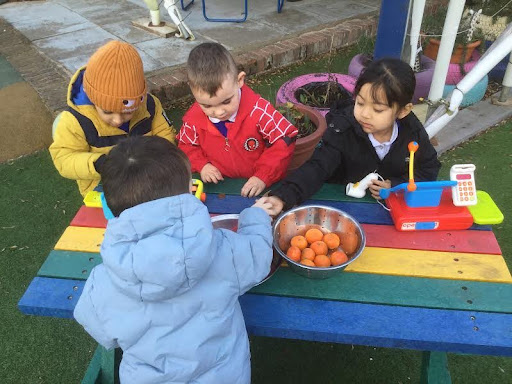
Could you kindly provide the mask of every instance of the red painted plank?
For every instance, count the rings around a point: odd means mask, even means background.
[[[492,231],[465,230],[453,231],[423,231],[407,232],[397,231],[393,225],[362,224],[367,237],[367,246],[376,247],[419,250],[446,251],[450,252],[473,253],[501,254],[501,250],[495,237]],[[82,206],[70,224],[72,226],[76,226],[96,228],[106,228],[106,220],[103,215],[102,209]]]
[[[470,253],[501,254],[501,250],[497,241],[492,231],[465,230],[443,231],[415,231],[407,232],[397,231],[393,226],[387,225],[361,224],[364,230],[367,238],[366,245],[372,247],[395,248],[401,249],[424,250]]]
[[[106,228],[107,222],[104,216],[103,211],[101,208],[88,207],[84,205],[85,206],[81,206],[79,210],[71,222],[69,226],[74,226],[96,228]]]

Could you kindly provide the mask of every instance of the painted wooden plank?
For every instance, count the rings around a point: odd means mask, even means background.
[[[358,273],[341,272],[339,275],[323,280],[308,279],[295,273],[288,268],[280,268],[272,277],[264,283],[251,289],[250,293],[280,296],[355,302],[378,304],[431,308],[466,310],[474,310],[490,312],[512,313],[512,284],[424,278]]]
[[[100,247],[103,240],[105,229],[100,228],[75,227],[71,226],[66,228],[63,234],[56,244],[54,249],[59,250],[77,251],[86,252],[99,252]]]
[[[449,231],[417,231],[405,232],[396,230],[394,226],[385,225],[361,224],[365,232],[368,246],[390,248],[424,250],[455,252],[501,254],[501,250],[493,231],[477,231],[471,230]]]
[[[81,381],[81,384],[94,384],[98,383],[100,379],[101,365],[101,361],[102,353],[104,349],[100,344],[96,349],[94,354],[89,364],[85,374]]]
[[[104,216],[103,211],[101,208],[88,207],[84,205],[85,206],[81,206],[77,213],[70,223],[70,226],[85,227],[106,228],[107,222]]]
[[[52,277],[72,279],[87,279],[93,267],[103,262],[99,253],[68,251],[52,250],[38,272],[38,276]]]
[[[409,250],[393,249],[391,253],[389,248],[366,247],[360,257],[347,266],[345,271],[394,275],[422,277],[462,280],[468,280],[512,283],[512,277],[504,260],[501,255],[440,252],[436,252],[416,250]]]
[[[251,293],[318,299],[423,307],[512,313],[512,284],[479,282],[460,280],[431,279],[385,275],[346,272],[325,280],[313,280],[298,275],[288,268],[280,268],[273,277],[263,284],[252,289]],[[52,251],[38,273],[38,276],[84,280],[89,276],[92,267],[100,263],[101,259],[99,254],[64,251]]]
[[[22,313],[33,315],[66,318],[72,318],[74,308],[83,290],[85,281],[37,277],[32,280],[24,294],[18,303],[18,307]]]
[[[377,204],[370,204],[352,201],[348,202],[329,201],[321,200],[307,200],[303,204],[317,204],[324,205],[343,210],[351,215],[361,223],[384,225],[393,225],[392,219],[389,213],[384,208]],[[239,213],[244,209],[253,205],[256,199],[238,196],[219,194],[210,194],[205,203],[210,213],[226,214],[233,213]],[[474,225],[469,229],[476,230],[491,230],[491,226]]]
[[[362,224],[367,237],[367,245],[378,247],[408,249],[419,249],[441,251],[448,251],[478,253],[501,254],[501,250],[495,237],[491,231],[423,231],[405,232],[397,231],[394,226],[388,225]],[[106,228],[106,222],[101,209],[97,208],[82,206],[75,217],[71,222],[71,226],[98,228]]]
[[[511,282],[512,278],[503,257],[499,255],[462,253],[458,252],[436,252],[421,250],[395,249],[376,247],[366,247],[362,255],[344,270],[348,272],[370,273],[421,277],[498,282]],[[80,227],[68,227],[55,246],[55,250],[62,250],[98,253],[105,229]]]
[[[249,333],[254,335],[362,345],[467,353],[512,356],[512,315],[483,312],[430,309],[341,302],[337,301],[301,299],[262,295],[247,294],[239,298]],[[31,283],[18,305],[21,311],[26,314],[71,318],[77,297],[81,294],[84,282],[80,281],[37,277]],[[70,291],[74,292],[73,300],[67,298]]]
[[[338,343],[461,353],[512,356],[512,315],[491,313],[402,307],[291,298],[246,294],[240,298],[248,332],[253,335]]]
[[[444,352],[436,352],[424,351],[422,359],[422,371],[421,373],[420,384],[452,384],[451,378],[448,367],[448,363],[447,354]]]
[[[372,198],[369,192],[364,198],[358,199],[346,195],[345,190],[347,186],[340,184],[325,183],[318,192],[313,195],[312,199],[322,200],[337,201],[357,202],[376,203],[376,200]],[[248,179],[227,179],[217,184],[209,183],[205,183],[205,191],[207,195],[212,194],[240,195],[241,189]],[[273,186],[269,189],[274,189],[279,183],[278,183]]]

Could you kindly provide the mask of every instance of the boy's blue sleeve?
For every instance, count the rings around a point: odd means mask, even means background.
[[[241,212],[239,219],[238,229],[237,233],[225,230],[222,231],[232,250],[234,268],[237,275],[241,295],[262,281],[269,273],[273,255],[272,240],[272,229],[269,215],[262,208],[248,208]]]
[[[101,264],[93,269],[90,276],[87,280],[80,298],[74,310],[74,317],[78,323],[82,325],[86,331],[88,333],[100,344],[106,348],[110,349],[118,347],[117,341],[108,335],[98,315],[95,305],[95,297],[102,294],[95,288],[95,280],[97,276],[98,268],[104,268]]]

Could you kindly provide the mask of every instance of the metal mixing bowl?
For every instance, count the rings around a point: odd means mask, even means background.
[[[346,266],[358,258],[364,249],[366,240],[364,232],[360,224],[351,216],[345,212],[331,207],[318,205],[305,205],[289,210],[282,215],[275,221],[273,229],[273,237],[274,247],[282,257],[286,260],[293,271],[305,277],[317,279],[323,279],[334,276],[344,270]],[[286,255],[286,251],[290,245],[290,241],[294,236],[303,235],[311,228],[319,228],[323,233],[334,232],[339,236],[344,232],[355,230],[358,240],[358,245],[356,249],[352,254],[348,254],[349,260],[345,263],[338,266],[326,267],[311,267],[301,264],[290,259]]]
[[[237,232],[239,215],[237,214],[225,214],[223,215],[214,216],[211,220],[214,228],[219,229],[221,228],[231,230]],[[261,281],[258,285],[264,282],[270,278],[274,274],[281,264],[282,259],[280,254],[274,250],[269,274]]]

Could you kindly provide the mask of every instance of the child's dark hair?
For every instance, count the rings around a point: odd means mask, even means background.
[[[232,76],[235,82],[239,72],[235,62],[229,51],[220,44],[216,43],[202,43],[194,48],[190,53],[187,62],[187,67],[188,81],[190,86],[193,90],[197,89],[208,93],[210,97],[214,96],[228,76]]]
[[[113,148],[107,156],[102,168],[101,176],[106,201],[114,216],[118,216],[125,210],[145,202],[189,192],[189,188],[191,177],[191,170],[189,161],[186,155],[172,143],[165,139],[155,136],[126,138]]]
[[[396,104],[400,109],[411,102],[414,93],[416,82],[414,72],[408,64],[398,59],[392,58],[384,58],[372,62],[366,67],[360,75],[356,83],[354,91],[354,97],[358,95],[362,87],[366,84],[371,84],[371,91],[374,101],[379,101],[392,107]],[[377,97],[379,90],[383,91],[386,97],[386,103]]]

